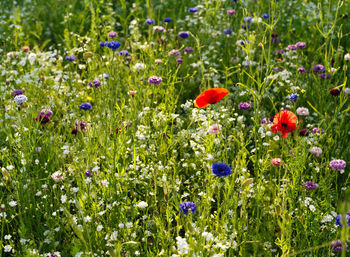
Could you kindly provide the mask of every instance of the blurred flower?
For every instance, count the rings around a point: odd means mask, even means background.
[[[289,132],[293,131],[297,128],[297,124],[298,120],[295,114],[289,111],[283,110],[285,111],[280,111],[279,113],[275,115],[273,122],[274,123],[271,127],[271,131],[274,133],[276,133],[279,131],[283,132],[282,133],[281,137],[287,137]]]
[[[16,95],[14,99],[17,104],[25,103],[27,101],[27,97],[26,96],[22,94],[23,95]]]
[[[232,34],[232,29],[224,29],[224,33],[225,35],[229,35]]]
[[[344,59],[346,61],[350,61],[350,53],[346,53],[348,54],[345,54]]]
[[[149,84],[158,85],[162,82],[162,78],[160,77],[155,76],[151,76],[148,80],[148,82]]]
[[[189,12],[193,13],[198,12],[198,8],[194,7],[190,8],[189,7]]]
[[[303,185],[306,189],[311,190],[312,190],[316,189],[318,185],[311,181],[307,181],[303,183]]]
[[[171,56],[175,57],[176,56],[180,56],[180,51],[175,49],[174,49],[170,51],[169,54]]]
[[[162,32],[166,29],[164,27],[160,26],[155,26],[154,25],[153,30],[158,32]]]
[[[330,95],[335,96],[339,96],[341,91],[338,89],[333,89],[329,91]]]
[[[287,50],[296,50],[297,48],[297,46],[295,45],[288,45],[287,48]]]
[[[22,46],[22,50],[25,51],[29,51],[30,49],[30,47],[28,46]]]
[[[139,209],[143,209],[148,207],[148,203],[144,201],[139,202],[137,205],[136,203],[136,207],[141,208]]]
[[[323,65],[319,64],[317,66],[316,64],[313,68],[313,72],[316,73],[324,73],[325,71],[325,69]]]
[[[197,211],[197,207],[195,203],[193,202],[185,201],[187,202],[184,202],[180,203],[179,208],[180,208],[180,212],[186,214],[184,215],[188,215],[189,213],[189,211],[190,209],[192,214]]]
[[[101,82],[98,80],[94,80],[92,81],[91,81],[88,83],[90,87],[94,87],[97,88],[101,86]]]
[[[238,106],[239,109],[244,110],[248,110],[252,107],[251,106],[249,103],[245,102],[241,102]]]
[[[90,103],[84,103],[82,104],[81,104],[79,108],[82,110],[91,110],[92,106]]]
[[[126,50],[121,50],[119,53],[120,56],[128,56],[129,54],[130,53]]]
[[[306,47],[306,43],[304,42],[298,42],[294,45],[296,45],[298,49],[302,49]]]
[[[159,64],[163,62],[162,61],[161,59],[155,59],[155,63]]]
[[[153,19],[148,18],[148,20],[147,18],[145,22],[149,25],[151,25],[155,23],[155,20]]]
[[[179,34],[178,34],[181,38],[185,39],[189,37],[189,33],[187,32],[179,32]]]
[[[194,51],[192,47],[185,47],[184,50],[184,52],[188,53],[192,53]]]
[[[322,153],[322,149],[318,147],[313,147],[310,149],[310,153],[314,154],[315,156],[320,157]]]
[[[212,173],[218,177],[230,176],[228,175],[232,174],[232,169],[227,165],[223,163],[213,163],[211,167]]]
[[[106,42],[108,43],[104,45],[106,46],[114,51],[120,47],[121,46],[120,42],[116,41],[108,41],[110,42]]]
[[[146,67],[147,66],[143,63],[136,63],[133,67],[134,69],[140,71],[140,70],[144,70]]]
[[[183,59],[179,58],[175,60],[177,61],[176,62],[179,64],[181,64],[183,61]]]
[[[306,108],[304,107],[300,107],[296,109],[296,113],[300,116],[308,116],[309,114],[309,110]]]
[[[117,32],[109,32],[108,35],[108,37],[113,39],[113,38],[117,37]]]
[[[34,119],[37,121],[40,121],[41,124],[45,124],[49,122],[50,120],[50,116],[46,115],[38,115],[38,117]]]
[[[332,160],[329,165],[333,170],[341,171],[345,171],[344,170],[346,166],[346,162],[344,160],[336,159],[337,160]]]
[[[233,9],[229,9],[228,11],[227,9],[227,14],[229,15],[233,15],[237,12]]]
[[[214,124],[210,126],[209,129],[209,133],[213,135],[215,135],[219,133],[220,129],[218,125],[216,124]]]
[[[283,163],[281,159],[279,158],[274,158],[271,160],[271,164],[274,166],[279,167],[283,165]]]
[[[62,172],[58,171],[54,172],[51,176],[51,178],[56,182],[60,182],[64,180],[64,174]]]
[[[344,92],[347,96],[348,95],[350,94],[350,88],[345,88]]]
[[[23,94],[23,91],[21,89],[17,89],[12,92],[14,96],[21,95]]]
[[[345,246],[345,250],[348,250],[348,245],[346,243],[342,244],[344,243],[340,240],[335,240],[337,241],[333,241],[330,246],[333,252],[342,252],[343,250],[343,246]]]
[[[263,15],[262,13],[262,18],[266,19],[269,18],[269,14],[265,13]]]
[[[209,106],[210,104],[214,104],[218,102],[230,92],[227,89],[223,88],[212,88],[207,90],[206,90],[199,95],[196,99],[194,105],[195,107],[202,108]]]
[[[42,109],[40,113],[40,115],[46,115],[50,117],[54,114],[53,113],[51,110],[47,109]]]
[[[76,58],[76,57],[72,55],[68,56],[67,56],[64,58],[68,61],[72,62],[77,59]]]
[[[329,69],[329,72],[332,74],[336,72],[337,70],[337,69],[333,67]]]
[[[324,134],[324,130],[322,128],[318,128],[316,127],[312,129],[312,132],[315,134]]]
[[[295,101],[298,99],[298,94],[296,93],[294,93],[290,95],[289,96],[288,98],[290,99],[288,100]]]
[[[166,17],[165,19],[164,17],[164,22],[168,23],[172,22],[172,19],[168,17]]]
[[[297,69],[299,73],[303,73],[302,74],[306,73],[306,72],[305,68],[301,67]]]
[[[302,129],[299,131],[299,135],[302,136],[308,136],[309,135],[309,131],[306,129]]]
[[[129,93],[133,98],[135,96],[137,91],[129,91]]]

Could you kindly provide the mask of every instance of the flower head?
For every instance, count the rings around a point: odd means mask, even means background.
[[[233,15],[237,12],[233,9],[229,9],[228,11],[227,9],[227,14],[229,15]]]
[[[21,95],[23,94],[23,91],[21,89],[17,89],[12,92],[14,96]]]
[[[333,252],[342,252],[343,248],[344,245],[346,251],[347,249],[348,251],[348,246],[345,242],[344,244],[341,240],[335,240],[337,241],[333,241],[330,246]]]
[[[129,54],[130,53],[126,50],[121,50],[119,53],[120,56],[128,56]]]
[[[189,37],[189,33],[187,32],[179,32],[179,36],[184,39],[188,38]]]
[[[210,126],[209,129],[209,133],[213,135],[215,135],[219,133],[220,129],[218,125],[216,124],[214,124]]]
[[[16,95],[14,99],[17,104],[21,104],[26,102],[27,101],[27,97],[25,95],[21,94],[22,95]]]
[[[248,110],[252,107],[251,106],[249,103],[245,102],[241,102],[238,106],[239,109],[244,110]]]
[[[265,13],[263,15],[262,13],[262,18],[266,19],[269,18],[269,14]]]
[[[316,73],[324,73],[325,71],[325,67],[323,65],[319,64],[317,66],[316,64],[313,68],[313,72]]]
[[[300,116],[308,116],[309,114],[309,110],[306,108],[304,107],[300,107],[296,109],[297,114]]]
[[[213,163],[211,167],[212,173],[218,177],[224,177],[229,175],[232,174],[232,169],[227,165],[223,163]]]
[[[312,190],[316,189],[318,185],[315,183],[311,181],[307,181],[303,183],[303,185],[306,189],[311,190]]]
[[[189,7],[189,12],[193,13],[198,12],[198,8],[194,7],[190,8]]]
[[[305,48],[306,44],[305,42],[298,42],[294,45],[296,45],[298,49],[302,49]]]
[[[224,34],[227,35],[228,35],[232,34],[232,29],[228,28],[229,29],[224,29]]]
[[[84,103],[82,104],[81,104],[79,108],[82,110],[91,110],[92,106],[90,103]]]
[[[322,149],[318,147],[313,147],[310,149],[310,153],[314,154],[315,156],[320,157],[322,153]]]
[[[121,43],[117,41],[110,41],[106,43],[105,46],[106,46],[114,51],[120,47],[121,45]]]
[[[147,23],[145,24],[151,25],[155,23],[155,20],[153,19],[148,18],[148,20],[147,18],[145,22]]]
[[[344,171],[344,170],[346,166],[346,162],[344,160],[336,159],[337,160],[332,160],[329,165],[333,170]]]
[[[271,164],[274,166],[279,167],[283,165],[283,163],[281,159],[279,158],[275,158],[271,160]]]
[[[184,202],[180,203],[179,208],[180,208],[180,212],[185,213],[183,214],[188,215],[189,213],[189,211],[190,209],[192,214],[197,211],[197,207],[195,203],[193,202],[186,201],[188,202]]]
[[[273,133],[277,133],[279,131],[283,132],[282,133],[281,137],[287,137],[289,132],[293,131],[297,128],[297,124],[298,120],[295,114],[290,111],[284,110],[276,114],[273,121],[273,125],[271,126],[271,130]]]
[[[117,37],[117,33],[115,32],[109,32],[108,35],[109,38],[113,38]]]
[[[172,22],[172,19],[168,17],[166,17],[165,19],[164,17],[164,22],[168,23]]]
[[[230,92],[227,89],[223,88],[212,88],[207,90],[206,90],[203,92],[196,98],[195,103],[195,107],[202,108],[209,106],[210,104],[214,104],[218,102]]]
[[[289,96],[288,98],[290,99],[288,100],[295,101],[298,99],[298,94],[296,93],[294,93],[290,95]]]
[[[64,58],[68,61],[72,62],[77,59],[76,58],[76,57],[72,55],[68,56],[67,56]]]
[[[148,82],[149,84],[158,85],[162,82],[162,78],[160,77],[155,76],[151,76],[148,80]]]
[[[306,71],[305,68],[301,67],[300,67],[297,69],[299,73],[303,74],[307,72]]]
[[[98,80],[94,80],[92,81],[91,81],[88,83],[90,87],[94,87],[97,88],[101,86],[101,82]]]

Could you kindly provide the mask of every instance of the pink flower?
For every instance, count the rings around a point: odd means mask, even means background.
[[[210,126],[209,129],[209,133],[213,135],[215,135],[219,133],[220,129],[218,125],[216,124],[214,124]]]
[[[137,91],[129,91],[129,94],[133,97],[134,97]]]
[[[22,50],[27,51],[31,50],[30,49],[30,47],[28,46],[24,46],[23,45]]]
[[[281,159],[279,158],[275,158],[271,160],[271,164],[277,167],[279,167],[283,165],[283,163]]]

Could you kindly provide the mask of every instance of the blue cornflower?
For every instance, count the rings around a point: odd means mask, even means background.
[[[82,110],[91,110],[92,106],[90,103],[84,103],[82,104],[81,104],[79,108]]]
[[[198,8],[194,7],[193,8],[189,8],[189,12],[193,13],[198,12]]]
[[[109,41],[100,41],[100,44],[99,42],[100,47],[102,47],[107,46],[108,42]]]
[[[243,20],[245,23],[249,23],[252,22],[252,17],[248,16],[246,17],[244,17]]]
[[[213,163],[211,167],[212,173],[218,177],[228,176],[228,175],[232,174],[232,172],[231,168],[227,165],[223,163]]]
[[[108,41],[110,42],[106,42],[108,43],[104,45],[106,46],[114,51],[120,47],[121,45],[121,43],[117,41]]]
[[[64,58],[68,61],[72,62],[77,59],[76,58],[76,57],[72,55],[68,56],[67,56]]]
[[[168,17],[166,17],[165,19],[164,17],[164,22],[168,23],[172,22],[172,19]]]
[[[269,14],[265,13],[263,15],[262,13],[262,18],[266,18],[264,19],[269,18]]]
[[[148,18],[148,20],[147,18],[145,22],[149,25],[151,25],[155,23],[155,20],[153,19]]]
[[[179,208],[180,208],[180,212],[185,213],[183,214],[187,215],[189,214],[189,210],[191,210],[192,214],[196,211],[197,211],[197,207],[195,203],[193,202],[186,201],[188,202],[184,202],[180,203]]]
[[[189,33],[187,32],[179,32],[179,36],[184,39],[188,38],[189,37]]]
[[[298,98],[298,94],[296,93],[292,93],[294,94],[289,95],[289,100],[294,101],[296,101]]]
[[[97,88],[101,86],[101,82],[98,80],[94,80],[92,81],[91,81],[88,83],[90,87],[94,87]]]
[[[224,34],[228,35],[232,34],[232,29],[224,29]]]
[[[344,226],[341,224],[341,214],[339,214],[336,216],[335,225],[342,227]],[[345,217],[347,221],[347,225],[350,226],[350,210],[346,215]]]

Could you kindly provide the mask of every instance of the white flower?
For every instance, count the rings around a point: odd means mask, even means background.
[[[67,200],[67,196],[66,195],[62,195],[61,198],[61,203],[64,204]]]
[[[12,251],[12,247],[10,245],[6,245],[4,248],[4,252],[11,252]]]
[[[12,236],[10,235],[5,235],[4,238],[6,240],[10,240]]]
[[[350,88],[345,88],[344,92],[345,92],[346,95],[349,95],[350,93]]]
[[[207,242],[208,242],[212,240],[213,240],[214,237],[213,236],[210,232],[203,232],[202,234],[203,238],[204,236]]]
[[[147,66],[143,63],[136,63],[133,67],[134,69],[140,71],[140,70],[144,70],[146,67]]]
[[[98,233],[99,232],[103,229],[103,225],[98,225],[97,228]]]
[[[31,53],[28,55],[28,59],[31,65],[33,65],[36,59],[36,54],[35,53]]]
[[[11,207],[15,207],[17,204],[17,202],[12,200],[12,201],[9,202],[9,204]]]
[[[128,222],[124,225],[128,228],[132,228],[133,227],[133,223],[132,222]]]
[[[316,209],[314,205],[310,205],[309,207],[310,211],[314,212]]]
[[[58,171],[54,172],[51,176],[51,177],[55,182],[59,182],[63,180],[64,178],[64,174],[62,172]]]
[[[90,222],[91,221],[91,217],[90,216],[86,216],[85,218],[84,216],[84,221],[86,222]]]
[[[139,202],[136,206],[137,206],[137,207],[142,209],[148,207],[148,203],[144,201]]]
[[[15,102],[19,104],[23,103],[27,101],[27,97],[26,96],[22,94],[23,95],[19,95],[15,96],[15,99],[14,97]]]
[[[350,53],[346,53],[348,54],[345,54],[344,59],[346,61],[350,61]]]

